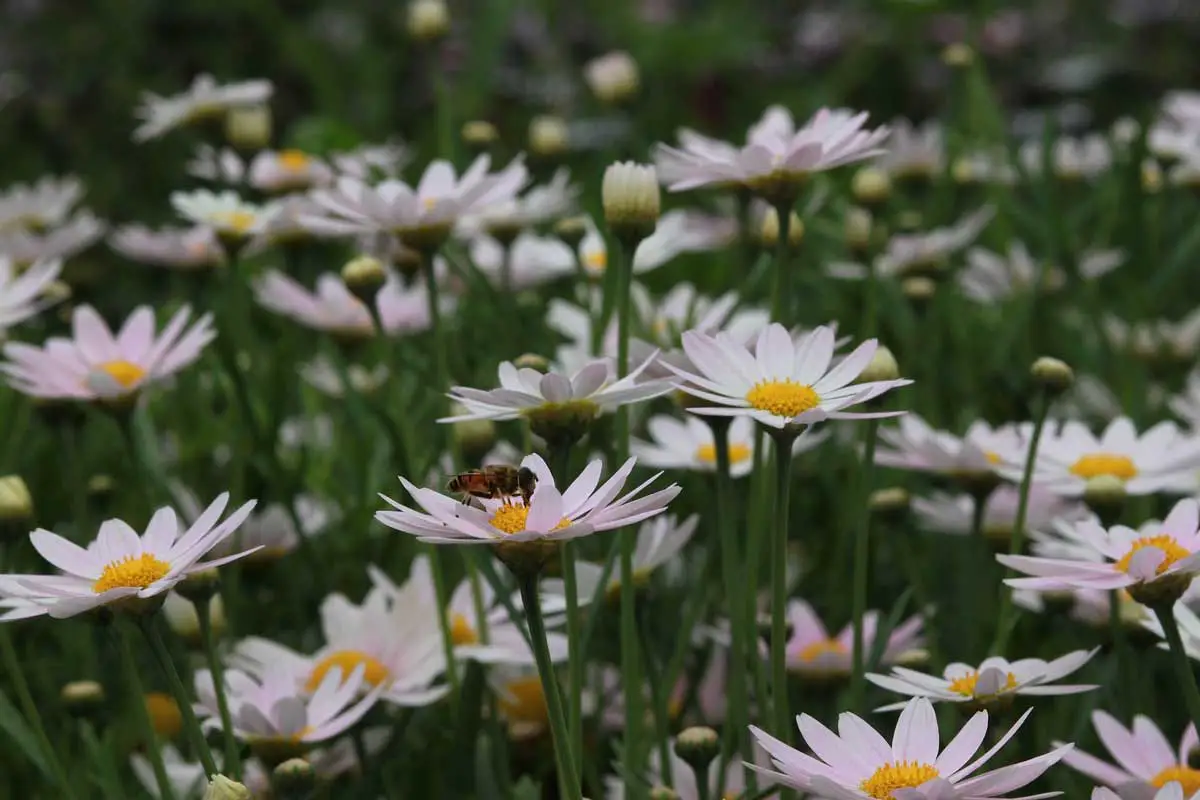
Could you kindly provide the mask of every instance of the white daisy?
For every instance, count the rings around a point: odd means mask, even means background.
[[[994,216],[994,209],[988,206],[959,220],[955,225],[918,233],[895,234],[889,239],[884,252],[877,257],[874,263],[875,275],[882,277],[904,277],[913,273],[926,272],[940,273],[945,270],[948,258],[974,241]],[[857,263],[837,262],[826,267],[830,277],[855,280],[865,278],[869,272],[869,267]]]
[[[324,394],[336,398],[345,397],[346,389],[341,372],[328,357],[322,355],[301,365],[298,370],[300,377],[308,384]],[[345,377],[348,381],[352,390],[364,394],[369,394],[382,387],[388,378],[390,373],[386,364],[378,364],[371,368],[358,363],[347,365]]]
[[[1098,648],[1090,651],[1077,650],[1048,662],[1035,658],[1023,659],[1011,662],[1001,657],[988,657],[977,667],[961,663],[952,663],[946,667],[941,678],[902,667],[893,667],[890,675],[868,674],[866,679],[886,690],[910,696],[928,698],[932,701],[986,705],[1017,695],[1044,696],[1082,693],[1099,687],[1092,685],[1060,684],[1056,682],[1081,668],[1098,652]],[[902,710],[908,703],[901,702],[876,709],[880,711]]]
[[[972,531],[975,500],[970,494],[953,495],[942,492],[933,492],[927,497],[913,497],[911,504],[912,510],[922,528],[942,533],[965,535]],[[1031,487],[1026,510],[1026,529],[1033,531],[1045,529],[1056,519],[1078,521],[1090,515],[1082,504],[1035,487]],[[982,532],[989,540],[1007,543],[1010,539],[1019,503],[1019,491],[1016,486],[1004,484],[997,487],[989,494],[985,504]]]
[[[19,265],[27,265],[42,260],[65,259],[80,253],[102,238],[107,228],[107,224],[88,211],[78,211],[59,227],[43,230],[12,228],[0,230],[0,257],[6,257]]]
[[[201,270],[214,267],[224,262],[225,253],[213,229],[203,225],[190,228],[175,228],[171,227],[153,230],[141,225],[129,225],[120,228],[113,232],[108,241],[110,247],[122,255],[137,262],[183,270]]]
[[[656,415],[647,422],[649,441],[633,438],[629,450],[641,463],[654,468],[712,472],[716,470],[716,454],[713,434],[710,426],[694,416],[688,415],[681,419],[666,415]],[[753,470],[756,436],[753,421],[748,417],[735,417],[729,427],[728,438],[730,473],[735,478],[747,476]],[[828,437],[828,431],[809,432],[797,438],[793,446],[793,455],[813,449]]]
[[[515,290],[529,289],[577,273],[576,263],[569,247],[558,238],[550,236],[542,236],[526,231],[516,236],[509,248],[509,277],[510,287]],[[502,283],[504,250],[501,244],[491,236],[481,235],[472,239],[470,246],[471,261],[490,282],[499,287]]]
[[[45,291],[58,277],[61,271],[61,261],[55,260],[36,263],[18,274],[12,261],[6,258],[0,258],[0,337],[8,329],[34,316],[51,304],[44,296]]]
[[[632,579],[635,586],[645,585],[655,570],[674,561],[694,535],[699,519],[698,515],[693,514],[681,522],[673,515],[664,515],[644,522],[638,530],[635,549],[632,560]],[[599,588],[604,569],[601,565],[579,560],[576,565],[576,577],[578,594],[581,599],[590,600]],[[624,576],[621,564],[617,562],[611,570],[605,590],[609,598],[616,597]],[[566,592],[559,580],[548,581],[543,584],[557,594]]]
[[[562,217],[575,213],[580,187],[571,184],[569,171],[559,168],[547,184],[534,186],[528,189],[520,196],[500,196],[495,202],[479,206],[477,210],[461,219],[458,228],[460,234],[469,238],[480,233],[502,233],[519,231],[552,222]]]
[[[277,151],[263,150],[256,154],[249,166],[248,181],[251,186],[264,192],[275,193],[305,190],[330,183],[334,177],[334,171],[321,159],[296,148]]]
[[[175,797],[187,800],[195,800],[200,797],[207,783],[204,767],[200,762],[185,760],[174,746],[163,743],[159,748],[159,752],[167,778]],[[130,767],[143,789],[153,797],[162,800],[154,770],[148,758],[140,753],[135,753],[130,756]]]
[[[554,477],[540,456],[530,455],[522,459],[521,466],[531,469],[537,477],[537,485],[528,507],[518,498],[476,499],[481,508],[430,489],[418,488],[402,477],[401,483],[425,513],[419,512],[383,496],[395,510],[377,512],[376,519],[390,528],[417,536],[420,541],[438,544],[503,544],[509,542],[563,541],[629,525],[661,513],[681,489],[675,484],[641,498],[634,498],[658,476],[654,476],[623,496],[617,497],[637,460],[631,458],[603,484],[598,486],[603,462],[595,460],[563,491],[557,489]]]
[[[967,265],[956,276],[960,287],[966,297],[983,304],[991,304],[1029,291],[1038,277],[1039,268],[1022,242],[1013,242],[1006,257],[982,248],[971,248],[967,253]],[[1086,251],[1079,256],[1078,271],[1082,277],[1090,279],[1097,278],[1120,266],[1125,256],[1121,251]],[[1058,267],[1046,267],[1042,273],[1042,290],[1053,291],[1062,288],[1066,281],[1066,274]]]
[[[267,80],[254,80],[223,85],[219,85],[211,75],[201,74],[194,79],[187,91],[166,98],[149,92],[143,92],[141,104],[135,113],[142,122],[132,135],[135,141],[144,141],[158,137],[171,130],[201,119],[222,114],[232,108],[262,105],[270,99],[273,91],[273,84]]]
[[[927,179],[940,175],[944,171],[946,158],[942,126],[936,121],[928,121],[918,127],[903,118],[892,123],[886,151],[874,160],[873,164],[886,172],[894,179],[922,178]]]
[[[365,144],[351,150],[330,153],[329,160],[339,173],[368,182],[378,176],[393,177],[411,160],[411,151],[398,141],[393,140],[378,144]]]
[[[0,195],[0,229],[11,228],[41,230],[57,227],[65,223],[72,210],[82,197],[84,192],[82,182],[74,176],[60,178],[46,176],[31,184],[17,183],[6,188]]]
[[[1106,337],[1115,348],[1128,351],[1134,355],[1145,360],[1165,359],[1186,362],[1193,361],[1200,350],[1200,308],[1177,322],[1161,319],[1130,323],[1110,315],[1102,318],[1102,326]]]
[[[994,428],[984,421],[977,420],[971,424],[961,438],[949,432],[932,428],[918,415],[910,413],[899,419],[896,428],[880,428],[879,433],[880,446],[876,452],[876,463],[885,466],[966,478],[991,475],[994,467],[1001,459],[997,451],[1002,448],[1009,449],[1018,445],[1018,436],[1013,426],[1002,426]]]
[[[185,167],[188,175],[212,182],[230,185],[239,185],[245,180],[246,165],[242,158],[231,148],[216,148],[206,143],[201,143]]]
[[[875,418],[897,416],[905,412],[852,412],[844,410],[879,396],[892,389],[912,383],[906,379],[852,384],[870,362],[878,345],[874,339],[863,343],[831,369],[836,334],[829,327],[821,326],[795,343],[785,327],[773,322],[759,334],[753,353],[724,333],[714,337],[691,330],[683,334],[683,349],[696,367],[695,373],[666,365],[686,382],[678,388],[701,399],[720,404],[720,407],[691,408],[694,413],[728,416],[748,415],[768,427],[783,428],[788,425],[805,425],[829,419]]]
[[[1091,180],[1107,172],[1112,164],[1112,154],[1110,142],[1100,134],[1092,134],[1082,138],[1060,137],[1053,142],[1050,157],[1050,167],[1056,177],[1070,180]],[[1023,167],[1030,176],[1040,175],[1045,157],[1041,141],[1028,141],[1021,146],[1018,156]]]
[[[58,575],[10,574],[0,576],[0,594],[25,600],[38,606],[38,613],[57,618],[71,617],[101,606],[121,607],[162,596],[191,573],[213,568],[248,555],[246,551],[206,562],[199,561],[239,527],[256,505],[250,500],[218,525],[218,520],[226,507],[229,495],[223,492],[187,530],[182,530],[174,510],[168,507],[159,508],[141,535],[120,519],[110,519],[102,524],[95,539],[84,549],[65,538],[42,528],[30,533],[30,542],[43,558],[62,572]]]
[[[263,227],[275,211],[274,207],[254,204],[244,200],[234,191],[213,192],[201,189],[190,192],[173,192],[170,198],[172,206],[180,216],[199,225],[207,226],[221,234],[242,238],[252,235]]]

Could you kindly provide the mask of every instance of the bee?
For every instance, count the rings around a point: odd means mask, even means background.
[[[482,469],[463,472],[452,477],[447,485],[447,491],[463,494],[463,503],[468,503],[471,497],[476,497],[493,499],[520,496],[527,506],[538,481],[535,473],[527,467],[515,467],[507,465],[485,465]]]

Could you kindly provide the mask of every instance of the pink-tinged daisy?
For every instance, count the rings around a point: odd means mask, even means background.
[[[381,697],[383,686],[371,689],[355,703],[367,685],[365,666],[359,665],[346,677],[339,665],[329,668],[312,691],[298,685],[285,665],[274,665],[257,679],[240,670],[227,670],[224,675],[225,691],[232,723],[232,734],[258,754],[275,756],[272,761],[301,755],[313,746],[339,736],[359,721]],[[196,672],[195,685],[198,702],[196,710],[202,717],[202,728],[221,731],[221,719],[212,674],[207,669]]]
[[[879,433],[880,446],[875,453],[876,464],[895,468],[934,473],[969,480],[993,475],[993,468],[1000,460],[997,450],[1002,447],[1013,447],[1018,441],[1018,434],[1012,426],[993,427],[982,421],[973,422],[961,437],[932,427],[916,414],[910,413],[899,419],[896,428],[880,428]]]
[[[277,642],[260,637],[247,637],[234,647],[230,663],[252,676],[262,678],[269,672],[287,673],[292,678],[294,691],[316,691],[330,671],[337,669],[345,676],[362,669],[362,689],[378,688],[380,700],[399,706],[414,707],[429,705],[445,695],[449,687],[432,685],[445,670],[446,664],[438,619],[418,586],[406,584],[394,592],[373,587],[359,606],[340,593],[326,596],[319,608],[324,645],[311,654],[303,654]]]
[[[273,92],[273,84],[268,80],[253,80],[221,85],[209,74],[201,74],[196,76],[189,88],[181,93],[166,98],[146,91],[135,114],[142,121],[132,136],[134,140],[140,142],[159,137],[169,131],[201,119],[222,115],[231,108],[262,105],[269,100]]]
[[[34,316],[51,304],[45,297],[46,290],[58,277],[61,271],[61,260],[39,262],[18,273],[12,259],[0,258],[0,335],[10,328]]]
[[[648,440],[632,439],[629,451],[642,463],[653,468],[712,472],[716,470],[716,453],[712,429],[709,425],[691,414],[681,419],[666,415],[656,415],[647,422]],[[744,477],[753,470],[756,439],[753,421],[748,417],[735,417],[730,426],[728,434],[730,469],[732,477]],[[793,443],[793,455],[813,449],[828,437],[828,431],[806,432]]]
[[[664,180],[671,191],[681,191],[699,187],[740,185],[772,195],[782,187],[802,183],[812,174],[874,157],[884,152],[880,146],[888,135],[888,128],[864,129],[868,113],[854,113],[845,109],[821,109],[799,129],[795,128],[790,117],[767,129],[752,132],[748,144],[740,150],[725,143],[701,138],[685,142],[682,149],[660,144],[655,146],[655,161],[665,169]]]
[[[695,367],[695,372],[665,365],[685,381],[679,388],[686,393],[721,406],[689,409],[702,415],[749,416],[766,426],[781,429],[790,425],[808,425],[828,419],[877,418],[899,416],[905,411],[852,412],[844,409],[869,401],[894,388],[912,383],[906,379],[853,383],[870,362],[878,346],[876,340],[868,340],[833,366],[835,334],[830,327],[820,326],[796,342],[783,326],[773,322],[759,334],[753,354],[741,343],[724,333],[711,336],[691,330],[682,334],[683,349]]]
[[[1152,789],[1122,787],[1120,794],[1106,787],[1096,787],[1091,796],[1091,800],[1190,800],[1184,793],[1183,785],[1178,782],[1171,782],[1156,791]],[[1195,796],[1191,796],[1191,800],[1195,800]]]
[[[1049,662],[1034,658],[1009,661],[1001,657],[989,657],[977,666],[961,663],[952,663],[946,667],[941,677],[930,675],[903,667],[893,667],[891,675],[867,674],[868,680],[886,690],[910,696],[929,698],[933,702],[942,701],[984,707],[1011,700],[1015,695],[1044,696],[1082,693],[1098,687],[1094,685],[1060,684],[1056,682],[1078,670],[1097,653],[1099,649],[1074,651]],[[904,708],[906,701],[882,707],[878,711],[892,711]]]
[[[1169,408],[1176,416],[1183,420],[1194,430],[1200,430],[1200,371],[1192,371],[1187,377],[1184,389],[1178,394],[1171,397],[1168,401]]]
[[[890,238],[884,251],[874,262],[873,268],[876,276],[901,278],[916,274],[941,274],[946,270],[950,257],[970,244],[977,238],[996,213],[989,205],[963,218],[953,225],[924,232],[896,234]],[[831,277],[854,280],[865,278],[873,267],[855,263],[838,262],[828,265],[827,271]]]
[[[847,625],[833,638],[811,606],[806,601],[793,599],[787,604],[787,618],[791,633],[786,645],[786,661],[789,672],[812,678],[838,678],[850,675],[853,663],[853,625]],[[898,625],[889,635],[880,663],[888,665],[907,660],[914,660],[923,655],[923,620],[917,615]],[[869,611],[864,615],[863,626],[864,649],[869,653],[873,649],[879,621],[879,612]]]
[[[639,243],[633,258],[634,274],[642,274],[660,267],[683,253],[713,251],[731,244],[736,237],[737,227],[733,220],[690,210],[677,209],[664,213],[659,219],[653,233]],[[605,274],[609,261],[605,239],[589,217],[586,232],[578,247],[578,256],[586,274],[596,280]]]
[[[509,248],[509,287],[514,290],[529,289],[577,273],[577,267],[569,246],[556,237],[538,235],[527,231],[519,234],[512,242]],[[501,286],[504,266],[504,249],[498,241],[490,236],[482,235],[472,239],[470,246],[471,260],[480,272],[495,286]]]
[[[438,420],[443,423],[480,419],[502,420],[526,418],[543,410],[551,410],[589,421],[603,413],[610,413],[618,407],[664,395],[673,389],[667,381],[638,381],[639,377],[649,362],[644,362],[624,378],[616,379],[614,367],[607,359],[588,362],[571,376],[552,370],[544,373],[532,368],[518,368],[510,362],[502,362],[499,367],[499,389],[481,390],[468,387],[454,387],[447,396],[464,407],[465,413]]]
[[[352,177],[340,177],[332,188],[315,190],[311,195],[325,213],[306,218],[305,222],[316,232],[337,235],[385,232],[399,236],[402,240],[435,235],[440,238],[448,234],[462,217],[480,209],[515,197],[527,181],[528,173],[522,162],[517,160],[498,173],[489,173],[490,157],[485,154],[478,157],[460,177],[446,161],[434,161],[427,168],[415,188],[397,179],[386,179],[374,187]]]
[[[946,160],[943,130],[938,122],[930,121],[918,126],[904,119],[898,119],[892,123],[887,150],[873,161],[873,165],[888,173],[894,179],[930,179],[944,172]]]
[[[1071,588],[1040,591],[1024,589],[1012,591],[1014,605],[1034,613],[1047,613],[1063,608],[1070,619],[1094,629],[1106,632],[1111,631],[1111,591],[1105,590]],[[1118,615],[1123,626],[1133,631],[1140,631],[1153,619],[1153,615],[1146,607],[1132,599],[1127,591],[1118,591]]]
[[[941,533],[964,535],[972,532],[975,499],[969,494],[954,495],[941,492],[933,492],[927,497],[913,497],[911,508],[922,528]],[[1031,488],[1026,511],[1026,529],[1033,531],[1045,529],[1058,519],[1070,522],[1086,519],[1090,514],[1082,504],[1042,490]],[[982,532],[988,539],[1006,544],[1010,541],[1019,503],[1019,489],[1015,486],[1005,484],[997,487],[989,494],[985,503]]]
[[[548,467],[540,456],[528,455],[520,463],[536,475],[537,483],[528,506],[519,498],[474,498],[479,506],[463,504],[461,498],[447,496],[431,489],[418,488],[402,477],[402,484],[424,513],[415,510],[381,495],[395,510],[377,512],[376,519],[387,527],[417,536],[421,541],[438,544],[502,544],[510,542],[564,541],[633,524],[661,513],[681,489],[674,484],[641,498],[636,498],[658,475],[654,476],[618,498],[637,460],[630,458],[603,485],[598,485],[603,466],[600,460],[592,461],[565,490],[560,492]]]
[[[225,262],[225,253],[214,230],[206,226],[187,228],[170,227],[157,230],[152,230],[141,225],[129,225],[118,229],[109,237],[108,244],[114,250],[129,259],[142,263],[182,270],[205,270]]]
[[[256,189],[271,193],[279,193],[305,190],[330,183],[334,177],[334,171],[321,159],[297,149],[288,149],[279,151],[267,150],[258,152],[249,164],[248,181]]]
[[[1003,255],[981,248],[971,248],[967,253],[967,264],[956,276],[960,288],[965,296],[981,304],[988,305],[1020,295],[1034,288],[1045,292],[1060,290],[1066,284],[1066,274],[1058,267],[1048,266],[1040,268],[1021,242],[1011,244],[1007,254]],[[1077,267],[1080,276],[1087,279],[1095,279],[1119,267],[1125,259],[1121,251],[1087,251],[1079,256]],[[1041,286],[1034,287],[1041,271]]]
[[[747,146],[755,144],[764,139],[776,139],[787,135],[795,130],[795,123],[790,111],[778,104],[767,108],[760,119],[747,130]],[[689,128],[683,127],[677,131],[679,149],[688,153],[705,154],[712,158],[731,161],[737,160],[739,149],[733,145],[707,136]],[[663,147],[655,150],[654,157],[657,175],[664,185],[670,185],[685,178],[688,173],[688,164],[672,157],[668,151],[672,148]]]
[[[58,227],[42,230],[15,228],[0,230],[0,256],[10,259],[18,265],[28,265],[41,260],[67,259],[83,251],[99,240],[107,229],[107,224],[87,210],[77,212],[68,220]]]
[[[31,184],[18,183],[10,186],[0,193],[0,229],[16,228],[30,230],[44,230],[62,225],[84,194],[83,184],[77,177],[71,176],[60,178],[46,176]]]
[[[411,151],[399,141],[391,140],[382,143],[361,145],[353,150],[330,153],[329,160],[339,173],[365,181],[371,181],[378,177],[394,177],[411,159]]]
[[[638,530],[632,561],[632,578],[635,586],[643,586],[649,582],[653,573],[661,567],[682,566],[677,557],[694,535],[699,519],[698,515],[692,515],[681,521],[673,515],[663,515],[644,522]],[[576,565],[576,579],[579,596],[582,602],[590,601],[600,587],[600,583],[604,570],[601,565],[580,560]],[[615,598],[621,585],[624,574],[618,563],[611,572],[604,590],[609,598]],[[565,589],[561,581],[555,579],[546,581],[543,585],[556,595],[565,595]]]
[[[669,777],[677,800],[700,800],[704,798],[732,799],[741,797],[746,787],[745,766],[739,762],[722,763],[720,758],[715,759],[709,764],[704,781],[709,785],[702,794],[693,768],[675,753],[676,739],[671,739]],[[650,752],[647,782],[652,787],[663,785],[668,773],[663,769],[661,754],[656,747]],[[624,800],[628,797],[624,780],[616,776],[608,776],[605,780],[605,800]],[[761,749],[755,752],[761,754]]]
[[[128,318],[116,337],[92,306],[78,306],[72,314],[72,338],[51,337],[40,347],[14,342],[5,345],[4,353],[8,360],[1,368],[12,387],[25,394],[50,399],[107,400],[128,396],[186,367],[198,358],[203,349],[215,336],[210,314],[204,315],[189,328],[190,309],[185,306],[179,310],[156,337],[154,313],[148,306],[139,307]]]
[[[1059,426],[1047,425],[1043,433],[1033,470],[1033,483],[1042,489],[1066,496],[1082,496],[1090,480],[1103,476],[1115,478],[1122,483],[1127,494],[1136,495],[1188,491],[1180,488],[1181,481],[1186,483],[1200,464],[1200,438],[1183,433],[1173,422],[1161,422],[1139,435],[1130,418],[1120,417],[1111,422],[1099,437],[1095,436],[1084,423],[1068,420]],[[1018,482],[1023,475],[1026,450],[1023,440],[1015,446],[998,450],[1002,462],[995,467],[1001,476]]]
[[[1033,782],[1070,752],[1072,745],[1065,745],[1038,757],[971,777],[1013,737],[1031,712],[1023,714],[1014,726],[980,757],[967,763],[983,744],[988,730],[988,712],[976,712],[944,749],[940,748],[938,723],[932,704],[926,698],[913,698],[900,714],[891,744],[859,717],[847,712],[839,716],[837,734],[806,713],[798,718],[798,728],[815,756],[806,755],[752,725],[751,732],[771,756],[775,770],[761,770],[779,782],[820,796],[842,800],[945,800],[952,797],[973,800],[1002,797]],[[1057,796],[1060,791],[1023,796],[1023,800],[1034,800]]]
[[[1113,526],[1107,530],[1095,518],[1072,524],[1058,522],[1055,529],[1064,537],[1102,556],[1104,560],[1001,555],[997,557],[1001,564],[1031,577],[1009,579],[1004,582],[1013,588],[1046,590],[1072,587],[1107,590],[1126,589],[1140,602],[1151,604],[1171,595],[1176,599],[1185,591],[1200,568],[1200,511],[1196,500],[1184,499],[1177,503],[1152,536],[1122,525]]]
[[[170,507],[159,508],[141,535],[119,518],[103,522],[95,539],[85,549],[50,531],[39,529],[30,534],[30,543],[46,561],[61,571],[59,575],[19,574],[0,575],[0,593],[23,602],[23,617],[47,614],[54,618],[68,618],[102,606],[127,607],[156,598],[165,600],[166,593],[192,573],[220,566],[250,554],[249,550],[206,562],[199,561],[238,528],[254,508],[255,501],[247,502],[218,524],[230,496],[224,492],[185,530]]]
[[[482,233],[499,237],[510,236],[519,231],[553,222],[562,217],[575,213],[580,188],[571,184],[569,172],[561,168],[554,175],[548,184],[531,187],[520,196],[502,196],[495,202],[483,205],[460,221],[459,232],[469,237]]]
[[[327,273],[318,277],[315,292],[311,292],[296,280],[277,270],[269,270],[254,281],[254,296],[261,305],[311,328],[350,338],[369,338],[376,335],[375,326],[367,306],[347,288],[339,276]],[[390,335],[400,335],[418,332],[427,329],[430,323],[427,293],[423,283],[417,282],[408,287],[392,273],[375,298],[376,308],[385,332]],[[454,306],[454,298],[445,298],[442,302],[447,311]]]
[[[1063,759],[1063,763],[1103,785],[1117,789],[1122,797],[1127,797],[1126,790],[1140,788],[1148,791],[1143,797],[1153,797],[1152,790],[1163,788],[1172,783],[1179,784],[1188,798],[1200,793],[1200,771],[1189,766],[1189,756],[1200,743],[1194,726],[1188,725],[1176,750],[1149,717],[1137,715],[1131,728],[1126,728],[1113,716],[1103,711],[1092,713],[1092,721],[1098,737],[1117,764],[1110,764],[1077,748]]]

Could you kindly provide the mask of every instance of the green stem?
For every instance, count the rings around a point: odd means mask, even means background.
[[[786,317],[790,303],[791,279],[788,264],[789,239],[793,202],[789,200],[778,203],[774,207],[778,220],[779,236],[777,242],[771,296],[771,320],[786,324]]]
[[[1110,630],[1113,641],[1112,659],[1117,666],[1117,675],[1128,671],[1125,666],[1129,664],[1128,657],[1128,641],[1121,616],[1121,598],[1118,590],[1109,591],[1109,620]],[[1120,682],[1115,681],[1111,684],[1114,707],[1118,710],[1122,709],[1117,701],[1121,699]]]
[[[671,752],[669,732],[669,687],[663,685],[661,673],[657,670],[653,654],[653,639],[645,613],[638,613],[638,626],[642,653],[646,667],[647,682],[649,685],[655,736],[659,748],[660,766],[660,782],[667,786],[674,786],[671,765]]]
[[[153,770],[159,791],[159,795],[162,800],[174,800],[175,796],[171,783],[167,775],[156,733],[146,703],[146,697],[129,641],[129,633],[123,629],[118,633],[120,653],[124,670],[146,741],[147,756]]]
[[[791,738],[789,731],[793,725],[788,700],[788,678],[786,666],[786,646],[787,642],[786,619],[787,594],[786,575],[792,457],[792,446],[797,435],[795,431],[786,428],[771,431],[775,441],[776,473],[775,526],[771,564],[771,633],[772,701],[774,735],[786,742]]]
[[[242,779],[242,767],[238,745],[229,709],[224,679],[223,665],[217,652],[211,622],[211,598],[207,597],[193,602],[196,613],[205,653],[206,660],[212,675],[215,696],[217,701],[224,742],[224,768],[230,776],[239,781]]]
[[[711,792],[710,778],[707,769],[703,770],[693,765],[692,769],[697,790],[696,796],[697,800],[710,800]]]
[[[39,746],[56,782],[67,797],[73,799],[75,795],[54,747],[48,737],[37,705],[34,700],[11,639],[8,627],[0,624],[0,647],[7,672],[16,692],[23,716],[33,729],[38,741]]]
[[[123,800],[124,796],[116,773],[114,760],[110,758],[107,749],[98,736],[92,723],[86,720],[81,720],[79,724],[79,731],[91,760],[96,766],[99,772],[98,781],[103,797],[107,800]]]
[[[443,326],[440,307],[439,289],[434,272],[436,249],[421,252],[421,266],[426,286],[430,326],[434,341],[437,386],[435,391],[444,392],[449,389],[450,378]]]
[[[1183,644],[1172,604],[1163,604],[1151,607],[1159,621],[1170,649],[1178,681],[1181,686],[1190,717],[1197,730],[1200,730],[1200,690],[1197,686],[1196,678]]]
[[[194,712],[191,699],[175,667],[174,662],[156,623],[156,615],[144,615],[138,619],[138,624],[149,644],[167,680],[179,708],[192,745],[205,770],[206,775],[213,775],[219,772]],[[226,731],[227,736],[232,732]]]
[[[576,568],[577,556],[577,542],[567,541],[561,546],[562,569],[566,599],[566,619],[568,638],[570,645],[568,655],[568,717],[572,755],[576,764],[582,766],[583,728],[582,699],[585,676],[584,671],[586,652],[582,646]],[[551,450],[552,470],[559,485],[567,485],[570,471],[571,444],[557,443]]]
[[[572,756],[558,682],[547,644],[546,631],[541,609],[537,576],[519,576],[520,591],[532,639],[535,658],[547,705],[557,767],[563,785],[567,791],[564,800],[582,800],[581,785]]]
[[[865,427],[864,460],[861,473],[862,487],[860,498],[859,518],[855,534],[852,586],[853,645],[852,652],[851,709],[856,712],[863,713],[865,658],[864,625],[867,601],[867,585],[869,566],[870,498],[872,487],[878,424],[878,419],[868,419]]]
[[[1034,423],[1019,490],[1018,508],[1011,533],[1009,555],[1019,555],[1023,548],[1026,521],[1034,467],[1040,441],[1051,403],[1046,391],[1039,391]],[[1014,622],[1010,619],[1013,611],[1011,589],[1001,582],[1000,607],[997,618],[997,628],[991,651],[996,656],[1004,655]]]
[[[448,611],[449,595],[441,549],[431,545],[430,561],[437,600],[437,613],[443,648],[443,654],[446,661],[446,673],[451,711],[456,714],[460,692],[459,679],[454,650],[453,629]]]

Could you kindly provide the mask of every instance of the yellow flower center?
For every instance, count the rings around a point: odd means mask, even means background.
[[[948,687],[950,691],[968,697],[974,696],[978,678],[978,672],[974,671],[953,680]],[[1011,690],[1016,688],[1017,684],[1014,673],[1009,672],[1005,684],[1001,687],[1000,692]]]
[[[1177,782],[1182,786],[1184,795],[1188,797],[1200,790],[1200,770],[1194,769],[1184,765],[1176,765],[1165,768],[1149,780],[1150,784],[1157,788],[1162,788],[1172,782]]]
[[[939,772],[934,766],[913,761],[889,762],[878,768],[871,776],[860,783],[859,789],[874,800],[891,800],[895,791],[900,789],[917,787],[939,776]]]
[[[499,708],[506,718],[512,721],[532,722],[544,725],[548,724],[548,711],[542,685],[538,677],[535,675],[512,680],[506,683],[498,699]]]
[[[752,407],[780,417],[792,418],[819,405],[820,398],[811,386],[800,384],[789,379],[782,381],[764,381],[757,384],[748,392],[745,398]]]
[[[529,511],[527,506],[510,503],[504,503],[495,510],[490,520],[492,526],[508,534],[516,534],[524,531]],[[570,524],[570,519],[563,518],[552,530],[559,530]]]
[[[295,172],[301,171],[307,168],[311,162],[309,156],[305,153],[297,149],[286,149],[278,153],[278,162],[285,170]]]
[[[182,729],[182,717],[181,712],[175,700],[169,695],[157,692],[151,692],[144,695],[144,702],[153,727],[156,733],[165,739],[172,739],[178,736]]]
[[[827,654],[847,655],[849,651],[847,647],[839,641],[835,639],[828,639],[810,643],[802,648],[798,653],[799,660],[806,662],[812,662],[821,656]]]
[[[1137,475],[1138,471],[1132,460],[1128,457],[1123,455],[1103,453],[1094,453],[1081,456],[1070,468],[1070,472],[1086,480],[1101,476],[1113,476],[1125,482]]]
[[[231,211],[227,212],[220,212],[213,215],[212,221],[219,226],[223,227],[240,234],[246,233],[256,222],[256,218],[255,214],[245,211]]]
[[[388,668],[377,659],[367,653],[351,650],[333,652],[320,661],[313,670],[306,684],[307,691],[316,691],[330,670],[336,667],[341,669],[344,681],[354,670],[361,665],[365,667],[364,682],[372,686],[377,686],[388,681],[390,676]]]
[[[97,368],[112,378],[125,389],[131,388],[145,377],[145,370],[136,364],[125,360],[115,360],[100,364]]]
[[[425,210],[432,210],[436,206],[438,202],[437,198],[430,197],[422,198],[422,204]]]
[[[597,273],[602,273],[606,270],[607,264],[607,254],[605,250],[601,249],[596,249],[583,254],[583,262],[585,266],[590,272]]]
[[[984,454],[987,461],[991,464],[995,465],[1001,463],[1001,458],[999,454],[995,452],[991,451],[985,451]]]
[[[1128,572],[1133,555],[1142,548],[1153,547],[1158,549],[1164,553],[1164,558],[1156,569],[1156,574],[1161,575],[1176,562],[1191,555],[1191,552],[1178,543],[1174,538],[1165,534],[1155,536],[1138,538],[1131,544],[1130,549],[1115,565],[1117,569],[1123,572]]]
[[[451,628],[451,636],[452,640],[455,645],[470,645],[478,643],[479,639],[475,630],[468,619],[462,614],[456,613],[452,615]]]
[[[93,591],[98,594],[117,588],[146,588],[166,576],[170,569],[170,565],[147,552],[139,556],[130,556],[108,563],[103,569],[101,575],[93,584]]]
[[[731,443],[729,447],[729,460],[731,464],[736,464],[747,460],[751,457],[752,453],[751,449],[748,445],[739,443]],[[700,445],[696,452],[695,457],[698,461],[707,464],[715,464],[716,460],[716,453],[715,446],[711,444]]]

